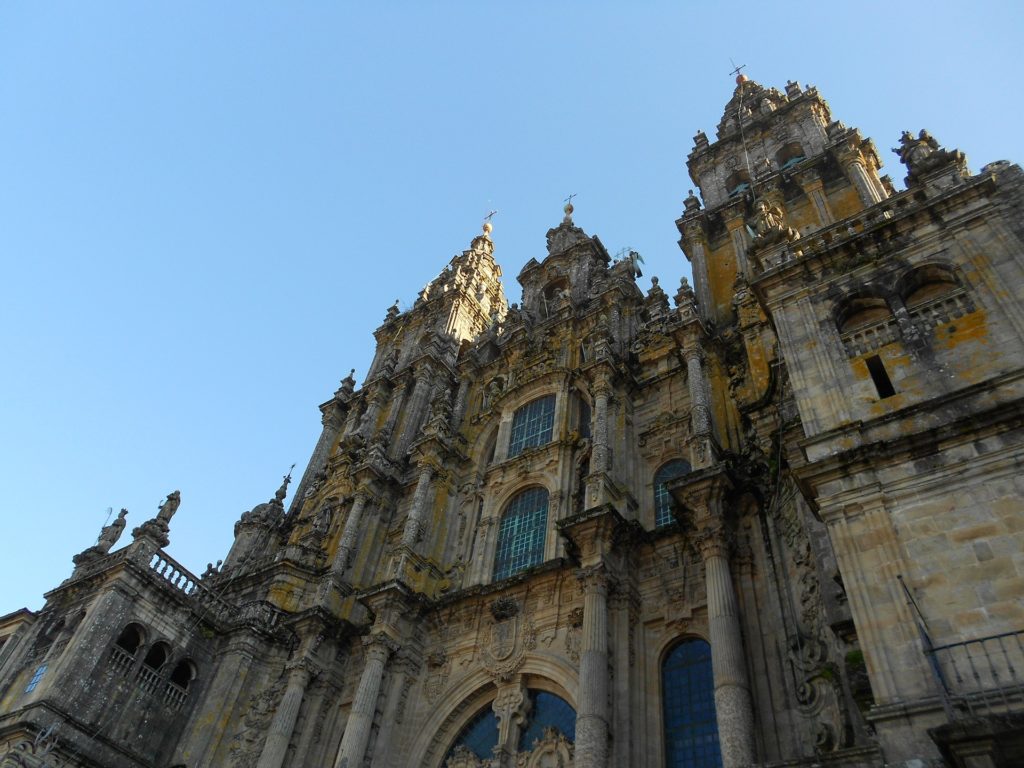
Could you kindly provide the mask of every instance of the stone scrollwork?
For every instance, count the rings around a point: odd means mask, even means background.
[[[544,729],[542,738],[535,740],[530,751],[518,753],[516,761],[516,768],[571,768],[574,764],[574,745],[561,733],[555,727],[548,727]]]

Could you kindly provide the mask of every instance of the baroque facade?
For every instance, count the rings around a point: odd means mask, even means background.
[[[376,355],[360,389],[351,374],[321,410],[324,431],[287,507],[286,487],[241,517],[225,560],[196,577],[165,553],[178,491],[116,551],[127,512],[108,525],[38,612],[21,611],[0,619],[0,766],[432,768],[571,766],[1024,765],[1024,430],[1024,177],[1018,166],[996,161],[972,175],[961,152],[944,149],[926,132],[904,134],[896,151],[909,172],[902,192],[883,176],[874,144],[837,120],[814,88],[767,89],[741,76],[712,141],[700,131],[687,163],[694,185],[677,224],[695,278],[669,297],[655,278],[646,294],[637,286],[637,256],[616,260],[566,214],[547,234],[547,254],[521,268],[522,302],[506,301],[489,225],[427,285],[407,312],[392,306],[376,334]]]

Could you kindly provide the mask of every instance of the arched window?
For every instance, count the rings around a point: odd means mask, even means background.
[[[662,665],[663,714],[666,768],[721,768],[722,762],[715,708],[710,645],[702,639],[688,639],[675,646],[667,655]]]
[[[575,741],[576,712],[568,703],[558,695],[545,691],[530,691],[531,704],[529,717],[520,734],[518,752],[532,751],[534,742],[544,738],[546,729],[554,728],[571,742]]]
[[[847,301],[837,316],[837,327],[843,334],[892,318],[892,312],[887,302],[882,298],[874,296],[857,296]]]
[[[535,487],[526,490],[514,497],[505,510],[499,526],[497,550],[494,568],[494,581],[501,580],[541,562],[543,558],[548,508],[548,492],[545,488]]]
[[[654,485],[655,525],[659,527],[672,523],[674,518],[672,513],[674,502],[667,486],[669,481],[687,474],[691,471],[691,466],[687,461],[680,459],[674,459],[664,464],[655,474]]]
[[[527,720],[522,724],[516,749],[520,753],[528,753],[534,750],[534,743],[545,739],[552,728],[573,744],[575,740],[576,713],[570,704],[556,694],[538,690],[528,690],[529,702]],[[499,740],[498,720],[490,704],[474,717],[461,731],[449,750],[442,765],[467,765],[464,757],[466,750],[483,762],[494,758],[493,751]]]
[[[193,663],[187,659],[183,659],[177,663],[170,676],[170,682],[182,689],[187,690],[189,686],[196,676],[196,669]]]
[[[776,154],[776,161],[780,170],[786,170],[804,160],[806,156],[802,146],[796,142],[792,142],[782,147]]]
[[[959,288],[956,278],[948,268],[940,265],[926,265],[915,270],[901,280],[899,290],[901,297],[908,309],[912,309],[954,292]]]
[[[144,641],[144,634],[142,628],[137,624],[131,623],[124,628],[116,641],[116,646],[127,653],[133,656]]]
[[[490,760],[493,756],[493,748],[498,744],[498,720],[489,703],[486,708],[482,710],[463,728],[449,752],[445,762],[461,747],[471,752],[478,758],[482,760]]]
[[[749,190],[751,186],[750,181],[750,175],[744,170],[738,170],[729,175],[726,181],[726,187],[727,193],[730,198],[740,196]]]
[[[549,395],[532,401],[516,410],[513,419],[508,455],[510,458],[522,453],[525,449],[546,444],[551,441],[554,419],[555,395]]]
[[[170,648],[164,643],[157,642],[153,645],[147,653],[143,661],[143,665],[153,670],[159,670],[165,665],[170,655]]]

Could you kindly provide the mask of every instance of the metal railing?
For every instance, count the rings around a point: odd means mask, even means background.
[[[944,693],[947,702],[955,716],[962,712],[972,716],[1024,710],[1024,629],[995,635],[938,646],[926,650]]]

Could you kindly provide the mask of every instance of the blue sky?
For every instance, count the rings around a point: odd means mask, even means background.
[[[544,232],[560,220],[563,197],[576,192],[576,221],[613,251],[632,246],[647,260],[643,288],[656,273],[670,295],[687,269],[673,224],[690,186],[684,164],[697,128],[712,133],[733,90],[730,56],[756,81],[781,88],[789,78],[818,86],[837,118],[873,137],[895,180],[904,176],[890,150],[903,130],[927,127],[942,143],[965,150],[975,171],[992,159],[1024,160],[1019,93],[1021,6],[1017,3],[759,3],[485,3],[10,2],[0,5],[0,257],[2,264],[0,415],[0,612],[42,606],[42,593],[70,575],[72,555],[93,543],[110,509],[129,508],[129,530],[151,516],[168,491],[182,490],[169,553],[197,572],[226,553],[237,516],[272,495],[291,463],[300,475],[320,430],[318,408],[352,366],[361,380],[372,353],[372,332],[396,297],[405,306],[478,231],[483,215],[496,208],[494,239],[511,301],[520,298],[515,276],[526,260],[544,257]]]

